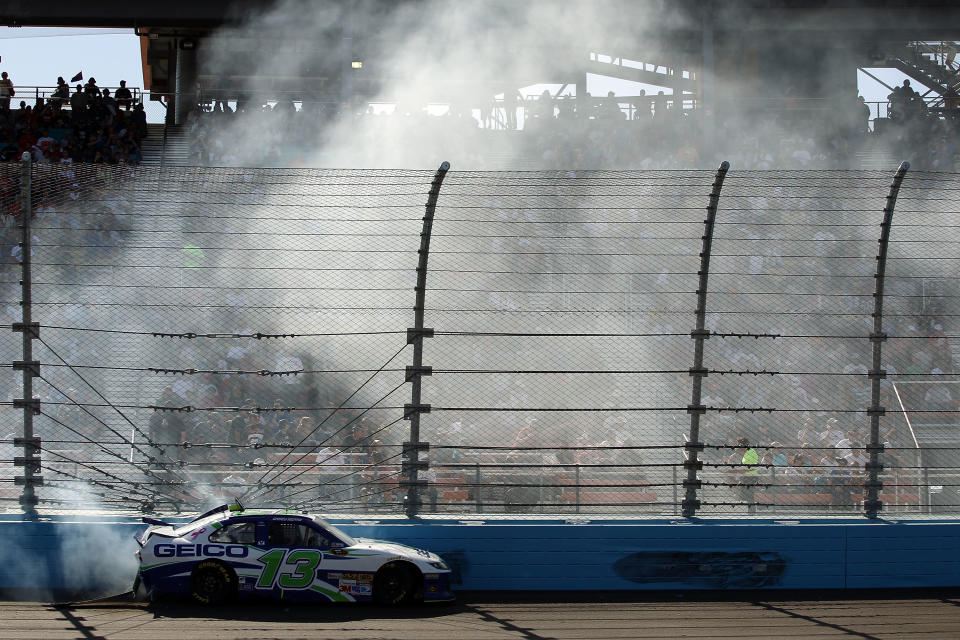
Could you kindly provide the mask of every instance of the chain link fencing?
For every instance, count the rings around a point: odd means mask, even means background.
[[[960,175],[907,172],[896,203],[887,259],[877,260],[893,171],[728,171],[710,229],[704,220],[716,174],[701,171],[434,172],[389,170],[243,169],[38,164],[31,167],[31,312],[40,329],[32,349],[40,370],[32,385],[41,405],[32,427],[42,444],[34,464],[22,441],[22,330],[20,165],[0,164],[0,205],[4,207],[2,300],[7,322],[0,345],[9,368],[0,439],[0,506],[18,510],[35,463],[37,508],[175,512],[233,500],[338,513],[502,514],[563,517],[758,514],[863,514],[873,473],[883,513],[913,514],[960,511],[957,411],[960,391],[954,371],[958,254],[955,198]],[[695,370],[698,287],[707,274],[701,370]],[[881,337],[874,332],[878,281],[884,284]],[[415,308],[419,274],[423,280],[422,328]],[[880,374],[873,362],[875,345],[881,348]],[[422,347],[422,367],[409,369]],[[883,468],[870,468],[871,450]]]

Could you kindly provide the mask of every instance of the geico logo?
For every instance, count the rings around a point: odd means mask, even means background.
[[[198,544],[177,544],[161,543],[154,546],[154,556],[159,557],[219,557],[240,558],[247,557],[249,549],[242,545]]]

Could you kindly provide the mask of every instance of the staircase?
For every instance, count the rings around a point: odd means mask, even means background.
[[[901,52],[886,59],[885,66],[894,68],[935,91],[940,97],[952,92],[960,92],[960,58],[948,61],[947,56],[951,53],[955,55],[960,48],[960,44],[952,42],[911,42]],[[942,106],[936,103],[932,106]]]
[[[143,142],[142,147],[143,159],[142,164],[150,166],[191,166],[196,163],[191,161],[191,146],[188,131],[181,125],[171,125],[167,127],[167,137],[166,142],[164,146],[164,124],[160,123],[147,124],[147,137]]]

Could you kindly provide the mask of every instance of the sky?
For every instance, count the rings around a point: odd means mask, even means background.
[[[85,80],[94,77],[100,86],[117,87],[121,79],[126,80],[128,87],[143,87],[143,82],[139,38],[132,29],[106,29],[1,27],[0,32],[0,70],[7,71],[16,88],[39,86],[56,86],[57,77],[61,76],[68,80],[81,71]],[[163,108],[157,103],[147,105],[149,122],[161,122],[163,117]],[[19,89],[16,97],[23,99],[35,95]]]
[[[139,38],[132,29],[112,29],[0,27],[0,69],[8,72],[16,87],[55,86],[57,77],[62,76],[68,80],[80,71],[86,79],[95,77],[99,86],[116,87],[123,78],[129,87],[143,87],[143,82]],[[634,95],[638,88],[646,85],[602,77],[592,76],[588,82],[588,90],[594,95],[604,95],[611,90],[620,95]],[[867,102],[885,102],[890,89],[858,71],[858,87]],[[899,85],[906,76],[894,69],[869,69],[871,73],[891,86]],[[157,103],[147,103],[148,121],[161,123],[164,109]],[[523,93],[536,95],[542,91],[542,86],[534,85]],[[20,98],[30,97],[22,90],[17,93]],[[922,93],[924,89],[914,81],[914,87]],[[652,87],[646,87],[649,94]]]

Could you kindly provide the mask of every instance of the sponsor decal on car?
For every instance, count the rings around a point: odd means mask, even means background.
[[[342,573],[340,575],[341,579],[346,580],[368,581],[372,581],[374,577],[372,573]]]
[[[221,544],[185,544],[157,543],[153,551],[155,556],[159,558],[170,557],[214,557],[243,558],[249,556],[249,550],[245,545]]]
[[[341,583],[339,587],[340,592],[352,595],[366,595],[368,596],[372,594],[372,585],[369,583],[345,585]]]

